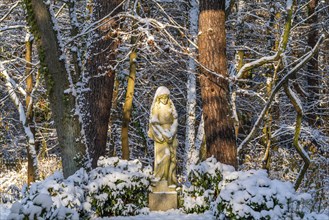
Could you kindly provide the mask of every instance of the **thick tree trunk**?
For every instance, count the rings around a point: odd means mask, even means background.
[[[92,161],[92,166],[96,167],[98,158],[103,155],[105,155],[106,149],[106,144],[109,120],[112,101],[113,89],[115,77],[115,73],[112,68],[115,64],[115,53],[118,43],[111,29],[115,30],[118,25],[114,19],[109,18],[104,20],[104,24],[92,33],[94,37],[92,43],[90,50],[86,68],[90,78],[88,82],[88,87],[91,91],[86,94],[87,107],[86,108],[87,114],[85,131],[88,148]],[[122,1],[118,0],[106,1],[108,0],[95,0],[94,5],[92,18],[92,22],[99,20],[114,10]],[[121,8],[120,6],[112,15],[112,16],[120,12]]]
[[[316,125],[317,119],[317,113],[319,105],[317,104],[319,95],[319,78],[320,78],[318,66],[318,54],[315,54],[313,58],[310,61],[308,65],[308,73],[307,77],[308,89],[308,100],[307,104],[309,109],[307,116],[308,122],[312,125]],[[318,3],[318,0],[311,0],[308,4],[308,16],[313,16],[309,18],[310,28],[311,29],[308,34],[308,45],[311,49],[312,48],[314,47],[317,41],[318,37],[318,32],[316,27],[315,26],[317,23],[318,18],[317,14],[312,15],[315,11],[316,7]]]
[[[235,166],[237,166],[237,153],[234,129],[234,124],[231,116],[231,112],[229,100],[229,82],[207,71],[201,67],[201,73],[200,80],[203,108],[203,113],[205,124],[205,128],[207,152],[208,157],[213,156],[221,162]],[[216,1],[210,0],[201,0],[200,3],[199,26],[199,37],[198,41],[199,55],[199,60],[202,65],[210,70],[227,77],[226,43],[225,24],[225,0]]]
[[[25,3],[27,11],[27,20],[36,39],[40,62],[42,72],[45,76],[50,103],[57,132],[59,144],[61,151],[62,163],[64,176],[66,177],[74,173],[80,166],[78,162],[74,158],[85,154],[85,145],[79,140],[81,128],[78,117],[73,115],[75,107],[75,97],[69,93],[64,93],[65,90],[70,88],[68,77],[68,73],[65,67],[65,60],[61,59],[62,51],[59,44],[49,10],[49,5],[44,4],[43,0],[25,0]]]

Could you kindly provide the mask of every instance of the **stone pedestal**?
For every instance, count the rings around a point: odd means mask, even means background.
[[[167,181],[163,180],[156,183],[154,187],[152,187],[152,193],[149,194],[149,207],[151,211],[166,211],[170,209],[177,209],[177,197],[176,186],[168,186]]]

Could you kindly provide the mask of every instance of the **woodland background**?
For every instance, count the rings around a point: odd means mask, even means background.
[[[24,184],[46,177],[63,166],[65,176],[71,174],[79,167],[96,166],[96,161],[90,159],[102,156],[115,156],[126,159],[138,159],[145,165],[153,165],[153,143],[147,136],[149,113],[155,90],[161,85],[168,87],[179,116],[178,138],[180,143],[178,150],[178,172],[183,182],[189,165],[205,160],[210,146],[206,147],[207,127],[202,118],[204,104],[201,97],[202,86],[198,79],[207,74],[219,79],[222,72],[206,66],[199,58],[197,37],[201,34],[198,19],[199,7],[206,1],[188,0],[139,0],[113,1],[107,4],[105,0],[91,1],[58,0],[46,2],[45,7],[50,12],[48,20],[37,22],[37,4],[44,1],[29,1],[1,0],[0,5],[0,194],[1,202],[12,202],[21,197],[20,189]],[[322,212],[328,210],[329,96],[329,2],[325,0],[276,1],[266,0],[226,1],[225,9],[226,47],[222,48],[227,62],[226,84],[229,89],[227,97],[233,136],[238,150],[238,165],[234,164],[239,170],[266,169],[271,178],[295,182],[309,156],[311,162],[297,190],[310,193],[313,198],[313,211]],[[66,148],[59,145],[59,139],[67,143],[74,143],[74,147]],[[42,36],[39,31],[48,29],[51,36]],[[41,50],[49,43],[51,50]],[[85,152],[86,147],[89,154],[80,154],[76,152]],[[75,158],[73,166],[69,161]],[[214,110],[213,115],[222,110]],[[49,41],[41,43],[44,38]]]

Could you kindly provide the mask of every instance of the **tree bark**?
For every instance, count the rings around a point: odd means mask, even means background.
[[[33,110],[33,100],[31,96],[32,91],[33,87],[33,76],[31,72],[32,70],[32,48],[33,38],[31,34],[27,33],[25,45],[26,50],[25,55],[26,67],[25,65],[26,87],[26,99],[25,97],[26,105],[26,121],[27,125],[31,128],[32,135],[34,136],[34,144],[36,144],[35,137],[35,128],[33,122],[34,113]],[[33,164],[33,158],[28,145],[27,150],[28,167],[27,170],[27,182],[28,186],[31,182],[35,182],[36,178],[35,172]],[[36,151],[37,153],[37,148]]]
[[[130,72],[128,78],[128,82],[125,101],[123,108],[123,113],[122,128],[121,132],[122,136],[122,159],[129,160],[130,155],[129,146],[129,141],[128,137],[129,137],[128,133],[129,125],[131,118],[131,114],[133,105],[133,100],[135,84],[136,74],[137,65],[136,61],[137,57],[137,53],[136,49],[133,49],[130,54]],[[132,37],[132,39],[131,43],[134,44],[136,43],[136,39],[133,39],[136,37]]]
[[[75,98],[72,94],[63,92],[67,89],[71,88],[68,79],[68,73],[65,67],[65,59],[60,59],[63,52],[60,47],[57,35],[54,29],[54,25],[49,10],[49,5],[47,5],[41,0],[25,0],[25,3],[27,11],[27,18],[28,22],[31,27],[32,32],[35,37],[38,50],[41,68],[40,68],[45,77],[46,81],[47,90],[58,137],[59,144],[61,151],[62,163],[64,176],[67,177],[75,172],[81,166],[74,158],[85,155],[85,145],[79,140],[81,128],[78,117],[73,115],[72,109],[75,109]]]
[[[90,78],[88,82],[88,87],[91,91],[86,94],[87,108],[86,128],[85,128],[88,150],[92,159],[92,167],[96,167],[98,158],[103,155],[105,155],[108,128],[112,99],[115,76],[115,72],[112,68],[115,64],[115,51],[118,45],[118,41],[115,37],[113,30],[117,28],[118,25],[115,19],[108,18],[103,21],[103,25],[101,26],[93,32],[93,36],[99,36],[93,38],[92,44],[89,52],[90,56],[87,61],[86,65],[87,73]],[[94,3],[94,7],[92,10],[92,22],[99,20],[114,10],[123,1],[119,0],[106,1],[108,0],[96,0]],[[112,15],[112,16],[121,11],[121,6]]]
[[[229,100],[229,82],[210,73],[201,67],[201,75],[199,79],[200,80],[203,110],[203,114],[205,123],[205,128],[207,152],[208,157],[213,156],[221,162],[237,167],[237,153],[234,129],[234,124],[231,116],[231,112]],[[224,76],[228,75],[227,71],[226,48],[225,17],[225,0],[216,1],[212,0],[201,0],[200,3],[199,26],[199,37],[198,41],[199,55],[199,60],[202,65],[208,69]]]
[[[309,61],[308,68],[307,82],[308,84],[308,95],[307,104],[310,110],[309,111],[307,115],[307,119],[309,123],[313,126],[316,125],[317,121],[317,113],[319,105],[317,105],[319,93],[319,80],[320,74],[319,76],[318,61],[318,54],[315,54],[313,58]],[[314,26],[317,24],[318,18],[317,14],[312,15],[315,11],[316,7],[318,3],[318,0],[311,0],[308,4],[308,16],[312,16],[309,20],[311,30],[308,33],[308,45],[311,49],[312,48],[314,47],[317,41],[318,35],[318,31],[316,27]]]

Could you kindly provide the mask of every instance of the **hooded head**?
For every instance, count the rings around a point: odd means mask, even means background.
[[[169,99],[170,92],[168,88],[164,86],[160,86],[157,90],[154,97],[152,105],[153,107],[155,103],[158,102],[158,103],[161,102],[164,104],[167,104]]]
[[[163,108],[161,107],[162,105],[160,104],[166,105],[170,108],[174,118],[177,118],[177,113],[175,107],[173,103],[170,99],[169,94],[170,96],[170,92],[168,88],[164,86],[160,86],[156,91],[151,107],[150,118],[150,124],[152,121],[156,121],[159,119],[152,117],[154,116],[153,113],[155,109]]]
[[[155,97],[162,96],[160,95],[165,95],[165,94],[169,96],[170,94],[170,92],[168,88],[164,86],[160,86],[157,90],[155,94]]]

